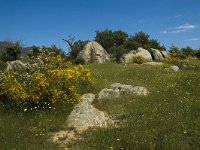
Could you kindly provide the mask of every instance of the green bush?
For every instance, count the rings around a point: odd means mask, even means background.
[[[80,82],[84,81],[88,81],[90,78],[90,70],[80,65],[73,67],[70,62],[66,62],[64,58],[59,55],[56,56],[52,53],[48,54],[42,53],[39,57],[29,60],[29,68],[23,68],[16,71],[12,71],[1,74],[2,81],[0,84],[0,98],[6,106],[10,107],[10,105],[15,107],[19,110],[29,111],[36,109],[50,109],[56,104],[60,103],[64,103],[70,106],[74,106],[79,100],[79,95],[77,91],[76,85]]]
[[[85,60],[83,58],[79,57],[77,57],[74,61],[75,64],[84,64],[85,62]]]
[[[4,71],[6,69],[7,65],[6,63],[0,60],[0,71]]]

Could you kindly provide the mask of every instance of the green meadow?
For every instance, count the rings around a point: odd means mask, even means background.
[[[18,112],[4,108],[1,104],[0,111],[0,150],[62,150],[66,149],[81,150],[136,150],[134,149],[167,150],[177,149],[186,150],[190,149],[194,150],[200,148],[200,60],[189,62],[195,67],[191,68],[182,69],[178,72],[168,72],[164,69],[169,65],[160,66],[138,65],[131,64],[125,65],[115,63],[101,64],[92,64],[85,67],[91,68],[92,78],[91,84],[84,84],[78,85],[78,90],[80,94],[93,93],[97,95],[100,90],[104,88],[108,88],[111,84],[117,82],[134,86],[142,86],[147,88],[150,93],[146,96],[128,96],[112,99],[95,100],[94,105],[99,109],[107,112],[120,123],[117,127],[113,127],[94,129],[88,130],[82,133],[80,140],[70,142],[66,147],[62,147],[50,141],[50,133],[66,129],[66,119],[72,109],[62,105],[50,111],[37,111],[33,113],[25,112]]]

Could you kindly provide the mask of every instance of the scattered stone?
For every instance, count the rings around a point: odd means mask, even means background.
[[[92,104],[95,99],[95,95],[90,93],[88,94],[84,94],[81,98],[80,102],[75,106],[73,110],[68,117],[66,122],[69,128],[73,128],[73,130],[58,131],[58,132],[51,133],[51,138],[50,140],[60,145],[60,147],[64,147],[66,145],[71,144],[72,141],[81,139],[81,133],[86,130],[90,128],[94,129],[98,127],[106,127],[110,125],[117,127],[118,120],[117,120],[115,115],[115,119],[113,119],[113,116],[109,116],[106,112],[102,111],[99,110],[92,105]],[[133,87],[131,85],[127,85],[118,83],[115,83],[111,85],[111,89],[105,89],[101,90],[99,94],[99,98],[109,98],[118,97],[122,95],[129,94],[143,95],[147,95],[149,93],[147,89],[139,86]]]
[[[166,71],[173,72],[178,72],[179,71],[179,67],[175,65],[168,68],[165,68]]]
[[[159,50],[151,48],[152,56],[155,61],[162,61],[163,60],[163,56]]]
[[[148,63],[144,63],[144,65],[148,65],[157,66],[161,66],[165,64],[162,62],[146,62]]]
[[[75,106],[73,111],[70,114],[67,120],[67,123],[69,127],[73,127],[80,131],[87,130],[88,128],[95,127],[106,127],[109,125],[113,124],[113,122],[110,118],[106,113],[95,108],[92,104],[95,98],[95,95],[93,94],[84,94],[81,98],[81,99],[80,103]]]
[[[128,85],[117,83],[115,83],[111,85],[111,89],[107,89],[107,88],[101,90],[99,94],[98,99],[109,98],[107,99],[115,98],[125,95],[132,95],[130,94],[137,95],[147,95],[149,93],[147,89],[143,87],[139,86],[136,86],[134,87],[130,85]]]
[[[110,60],[110,56],[107,52],[100,44],[95,41],[93,41],[88,43],[84,46],[84,47],[82,51],[80,52],[78,56],[83,59],[84,59],[85,63],[94,63],[92,62],[99,63],[104,63],[109,61]]]

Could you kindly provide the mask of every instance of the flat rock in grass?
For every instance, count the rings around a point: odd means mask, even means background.
[[[179,67],[175,65],[173,66],[168,67],[170,68],[165,68],[166,71],[171,72],[178,72],[179,71]]]
[[[137,86],[133,87],[132,85],[121,84],[119,83],[115,83],[111,85],[111,88],[115,90],[116,91],[118,90],[121,96],[122,95],[127,95],[131,94],[140,95],[147,95],[149,93],[147,89],[145,87]]]
[[[115,98],[125,95],[146,95],[150,92],[144,87],[138,86],[133,87],[132,85],[128,85],[119,83],[115,83],[113,84],[112,84],[110,89],[108,89],[106,88],[101,90],[99,94],[98,99],[106,98],[111,99],[111,98]]]
[[[113,124],[113,122],[110,118],[106,113],[95,108],[92,104],[95,98],[95,95],[93,94],[84,94],[81,98],[81,99],[80,103],[75,106],[73,110],[70,114],[67,120],[67,123],[69,127],[73,127],[81,131],[85,130],[91,127],[105,127],[111,124]]]
[[[106,89],[102,89],[99,93],[98,99],[99,97],[99,99],[108,98],[116,98],[120,96],[120,94],[119,90],[110,89],[104,88]]]
[[[136,86],[132,88],[132,94],[139,95],[144,95],[144,96],[149,94],[149,91],[144,87],[138,86]]]
[[[131,94],[132,92],[132,90],[133,86],[129,85],[122,84],[118,83],[115,83],[111,85],[111,88],[114,89],[114,90],[119,92],[121,94],[118,96],[122,95]]]
[[[162,62],[148,62],[143,64],[146,65],[157,66],[161,66],[165,64]]]

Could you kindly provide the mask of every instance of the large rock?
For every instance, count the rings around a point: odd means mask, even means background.
[[[136,53],[137,51],[136,56],[140,56],[144,58],[147,62],[151,62],[152,61],[152,57],[149,51],[140,47],[136,50]]]
[[[160,50],[155,49],[151,48],[151,50],[152,56],[155,61],[162,61],[164,58],[161,52],[160,51]]]
[[[104,127],[108,125],[113,123],[113,122],[106,113],[95,108],[92,104],[95,98],[95,95],[93,94],[84,94],[81,98],[81,99],[80,103],[76,105],[74,109],[70,114],[67,120],[67,123],[69,127],[74,127],[78,130],[80,130],[82,131],[87,129],[91,127]]]
[[[133,63],[133,57],[136,56],[136,52],[137,51],[133,50],[128,53],[123,55],[122,60],[121,58],[121,62],[126,63],[124,64],[129,63]]]
[[[160,51],[164,58],[170,57],[169,56],[169,54],[165,51]]]
[[[172,66],[168,68],[165,69],[166,71],[171,72],[178,72],[179,71],[179,67],[175,65],[173,66]]]
[[[84,47],[82,51],[80,52],[78,56],[83,59],[84,59],[85,63],[90,63],[94,62],[99,63],[104,63],[109,61],[110,60],[110,56],[104,48],[98,43],[94,41],[87,43]]]
[[[27,64],[24,63],[19,60],[15,60],[17,61],[11,61],[7,62],[7,65],[6,72],[10,71],[14,71],[22,69],[27,68]]]
[[[137,86],[134,87],[130,85],[128,85],[117,83],[113,83],[115,84],[112,84],[110,89],[104,88],[106,89],[103,89],[99,92],[98,99],[108,98],[109,99],[115,98],[125,95],[147,95],[149,92],[145,87]]]
[[[149,51],[140,47],[136,50],[133,50],[123,56],[121,61],[124,63],[133,63],[134,59],[134,57],[140,56],[140,57],[144,58],[147,62],[151,62],[152,61],[152,57]]]

